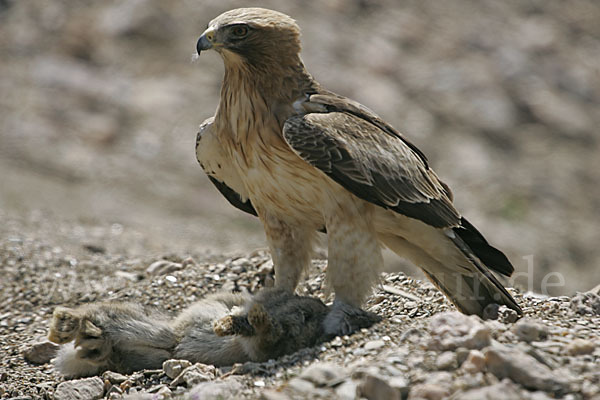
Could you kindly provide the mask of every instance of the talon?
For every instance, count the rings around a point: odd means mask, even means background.
[[[341,302],[335,301],[329,312],[323,322],[323,327],[326,335],[331,337],[338,336],[349,335],[363,328],[368,328],[377,322],[381,321],[381,317],[373,313],[366,311],[354,306]]]

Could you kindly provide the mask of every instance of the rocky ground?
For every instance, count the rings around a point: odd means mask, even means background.
[[[272,284],[270,257],[262,250],[233,257],[221,258],[204,254],[166,253],[158,257],[133,257],[131,252],[119,250],[120,242],[138,243],[142,251],[145,244],[140,234],[115,225],[95,226],[12,218],[0,213],[3,238],[0,247],[3,275],[0,284],[0,397],[26,399],[161,399],[260,398],[273,400],[294,398],[385,399],[500,398],[541,400],[547,398],[600,399],[600,298],[598,290],[567,297],[548,297],[512,291],[526,314],[520,321],[509,309],[489,310],[493,320],[484,321],[458,313],[430,283],[411,278],[401,273],[385,274],[366,307],[384,317],[383,321],[370,329],[264,363],[249,363],[223,368],[170,360],[161,370],[140,371],[127,376],[109,372],[99,377],[68,381],[57,374],[49,362],[56,348],[44,339],[53,307],[110,299],[131,300],[175,313],[206,294],[219,290],[247,290],[251,292],[262,286]],[[298,291],[325,299],[323,282],[326,262],[317,260]]]
[[[501,309],[498,320],[484,322],[459,315],[429,283],[418,280],[418,270],[387,254],[390,268],[408,273],[386,274],[367,306],[385,319],[370,330],[266,363],[219,369],[197,365],[176,376],[186,363],[171,362],[162,370],[141,372],[125,377],[112,374],[84,381],[64,382],[47,362],[55,348],[43,341],[53,307],[110,299],[128,299],[176,312],[207,293],[219,290],[253,290],[270,282],[268,255],[258,249],[265,241],[258,221],[231,208],[212,187],[193,158],[197,125],[215,112],[223,66],[217,55],[208,53],[192,64],[196,40],[210,19],[227,9],[248,5],[241,0],[130,0],[33,2],[0,0],[0,304],[0,397],[65,399],[126,396],[203,398],[212,396],[251,398],[446,398],[598,398],[600,383],[598,333],[600,307],[598,298],[600,242],[600,141],[597,128],[600,123],[600,6],[596,0],[497,1],[487,0],[428,1],[362,0],[306,2],[263,0],[252,3],[280,10],[295,17],[303,30],[303,59],[314,76],[326,87],[364,103],[404,133],[427,154],[434,169],[454,189],[456,206],[514,261],[522,291],[514,293],[527,314],[519,323]],[[318,261],[300,291],[322,297],[324,262]],[[530,294],[547,288],[553,297]]]

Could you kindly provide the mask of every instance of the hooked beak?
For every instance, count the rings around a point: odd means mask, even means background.
[[[197,47],[196,45],[198,55],[200,55],[201,51],[209,50],[210,49],[214,47],[215,32],[213,28],[209,28],[201,35],[197,42]]]

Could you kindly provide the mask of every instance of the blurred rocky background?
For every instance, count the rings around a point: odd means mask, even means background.
[[[548,289],[552,295],[586,290],[600,283],[600,133],[600,4],[593,0],[517,0],[405,1],[384,0],[268,1],[251,3],[291,14],[303,28],[303,59],[314,76],[327,88],[358,100],[384,117],[426,152],[434,169],[454,190],[457,207],[511,258],[521,276],[517,281],[523,288],[541,291],[543,283],[560,284],[559,272],[565,284]],[[72,0],[34,1],[0,0],[0,220],[24,220],[34,235],[39,226],[59,245],[69,247],[62,239],[78,232],[65,232],[61,220],[85,226],[108,226],[114,238],[103,245],[131,253],[142,251],[242,252],[265,245],[260,223],[229,206],[208,181],[195,161],[194,148],[197,125],[215,112],[223,67],[217,54],[208,52],[192,63],[196,40],[211,19],[227,9],[249,5],[237,0],[192,1],[142,0],[112,1]],[[414,270],[388,254],[390,267]],[[123,226],[140,233],[138,237],[118,237]]]

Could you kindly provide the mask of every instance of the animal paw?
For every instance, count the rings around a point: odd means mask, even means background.
[[[235,334],[234,325],[234,321],[233,316],[229,315],[218,320],[213,323],[213,329],[214,333],[218,336],[226,336]]]
[[[367,328],[380,321],[382,318],[375,314],[354,306],[336,300],[331,307],[331,309],[323,321],[323,328],[326,336],[331,337],[347,335],[351,334],[356,331],[363,328]]]
[[[48,339],[53,342],[59,344],[67,343],[73,341],[76,337],[78,335],[81,323],[81,318],[75,310],[64,307],[58,307],[54,310],[48,337]]]
[[[254,336],[255,332],[254,327],[250,325],[248,320],[245,316],[233,315],[229,315],[218,320],[213,323],[213,330],[217,336],[239,335],[246,336]]]

